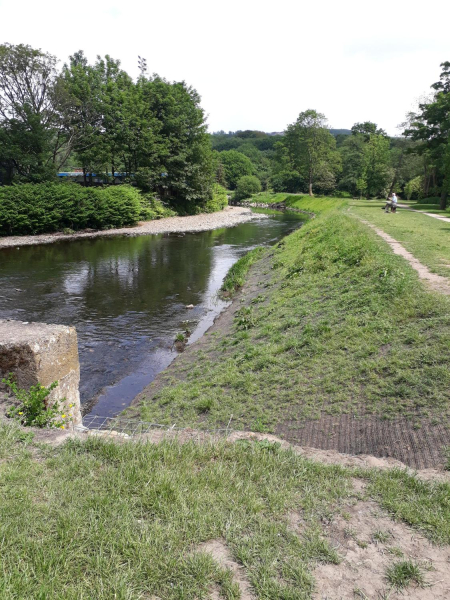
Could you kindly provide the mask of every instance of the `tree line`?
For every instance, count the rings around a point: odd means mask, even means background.
[[[21,183],[39,183],[54,180],[58,171],[79,167],[83,170],[85,184],[89,185],[92,173],[103,174],[106,181],[118,171],[124,174],[124,181],[133,181],[145,192],[153,192],[179,209],[189,212],[211,200],[214,195],[215,167],[199,94],[184,82],[170,82],[157,75],[149,76],[145,59],[139,59],[140,74],[136,82],[120,67],[120,61],[107,55],[90,64],[82,51],[77,51],[61,69],[57,69],[57,57],[26,45],[2,44],[0,48],[0,176],[2,184]]]
[[[347,195],[366,197],[384,197],[395,191],[409,198],[434,198],[445,209],[450,185],[450,62],[443,63],[440,81],[432,85],[433,92],[427,100],[420,104],[418,113],[408,113],[406,122],[402,124],[403,134],[396,137],[390,137],[373,122],[356,123],[350,130],[329,130],[325,116],[315,110],[306,110],[281,134],[267,134],[258,131],[218,132],[211,135],[212,146],[216,156],[216,178],[232,189],[238,189],[238,182],[243,177],[252,179],[254,188],[271,189],[276,192],[292,192]]]
[[[106,182],[119,170],[124,180],[167,201],[178,211],[195,212],[213,200],[221,185],[235,191],[238,197],[248,196],[261,190],[374,197],[384,197],[394,190],[410,198],[439,197],[442,208],[446,206],[450,182],[450,62],[443,63],[440,81],[432,85],[432,92],[415,113],[408,114],[401,137],[390,137],[373,122],[356,123],[350,130],[329,130],[325,116],[315,110],[305,110],[283,133],[272,134],[256,131],[218,132],[209,136],[198,92],[184,82],[170,82],[157,75],[148,76],[146,59],[139,57],[139,77],[134,81],[121,67],[120,61],[107,55],[90,64],[82,51],[75,52],[59,70],[57,57],[26,45],[2,44],[0,48],[0,184],[52,182],[59,170],[82,169],[85,185],[92,183],[92,173],[101,174]]]

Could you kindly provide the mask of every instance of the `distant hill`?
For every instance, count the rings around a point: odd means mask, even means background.
[[[277,132],[265,132],[259,131],[247,130],[245,131],[227,132],[221,131],[214,132],[210,135],[217,136],[235,137],[248,138],[253,138],[266,136],[283,136],[285,131]],[[343,135],[351,135],[351,129],[329,129],[330,133],[334,136]]]
[[[349,129],[329,129],[330,133],[334,136],[341,135],[351,135],[351,130]]]

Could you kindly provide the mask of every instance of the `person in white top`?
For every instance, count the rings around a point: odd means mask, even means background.
[[[388,198],[386,202],[385,207],[381,207],[386,211],[384,212],[389,212],[389,207],[391,210],[391,212],[396,212],[397,205],[398,199],[395,193],[393,193],[390,198]]]

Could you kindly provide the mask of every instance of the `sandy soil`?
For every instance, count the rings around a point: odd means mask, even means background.
[[[136,226],[123,228],[98,231],[81,232],[72,234],[55,233],[32,236],[9,236],[0,238],[0,248],[53,243],[58,241],[122,235],[131,236],[167,233],[176,233],[202,231],[225,227],[231,227],[250,220],[264,218],[266,215],[252,213],[251,209],[243,207],[235,207],[229,206],[220,212],[181,217],[170,217],[158,220],[142,222]]]

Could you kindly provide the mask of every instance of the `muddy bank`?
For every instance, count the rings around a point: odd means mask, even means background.
[[[70,234],[64,234],[59,232],[32,236],[9,236],[0,238],[0,248],[13,247],[28,245],[47,244],[64,240],[81,239],[120,235],[129,236],[134,236],[154,234],[205,231],[225,227],[231,227],[250,220],[264,218],[265,215],[255,214],[249,208],[228,206],[223,211],[212,213],[181,217],[170,217],[157,220],[142,222],[133,227],[97,231],[81,232]]]

